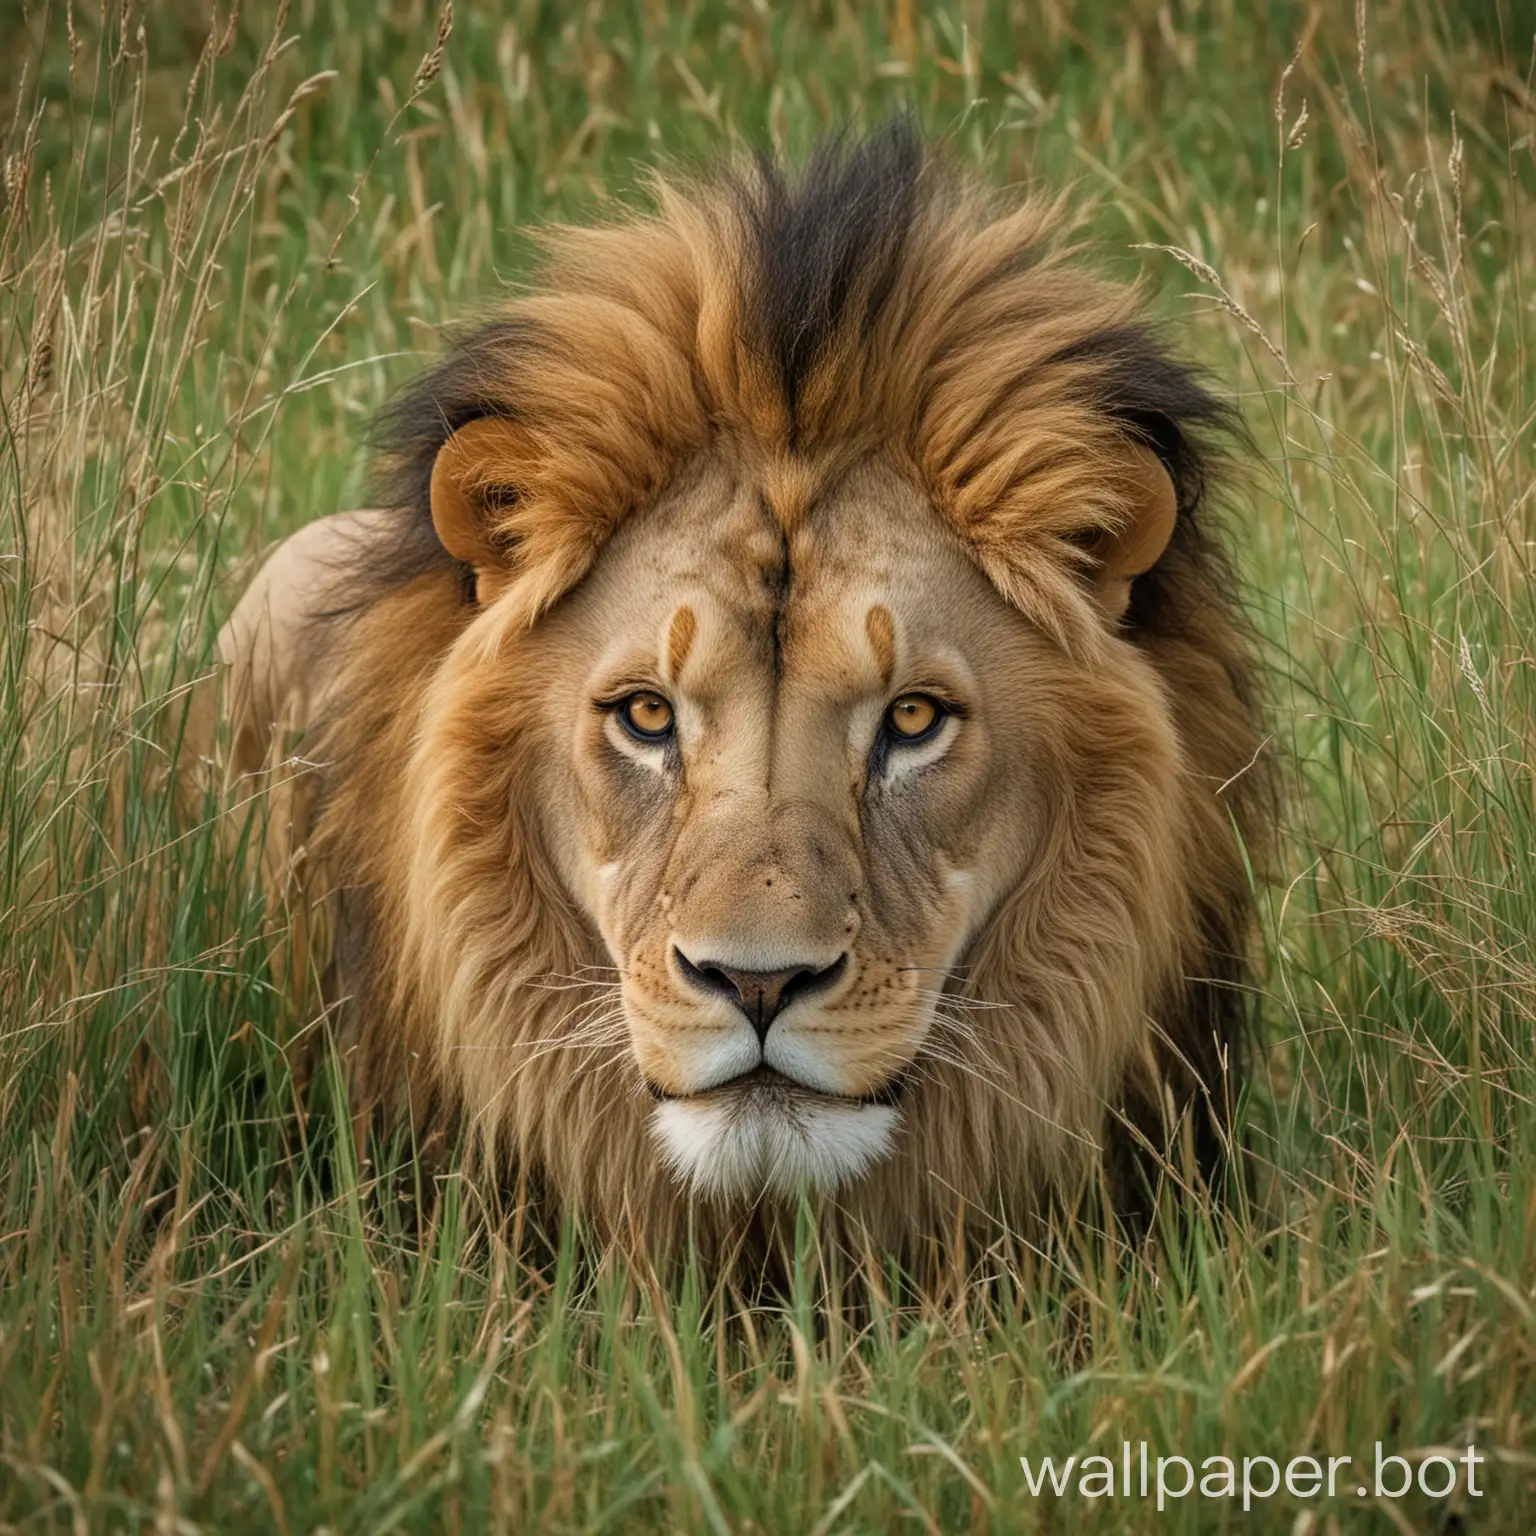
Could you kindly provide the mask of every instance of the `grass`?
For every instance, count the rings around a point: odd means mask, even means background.
[[[1362,0],[1358,8],[1208,1],[1010,5],[696,0],[430,9],[422,0],[142,5],[34,0],[2,19],[0,294],[0,1530],[1047,1530],[1526,1531],[1536,1496],[1536,652],[1536,433],[1536,23],[1526,1]],[[848,117],[868,122],[904,103],[995,179],[1078,184],[1111,269],[1156,280],[1161,308],[1246,410],[1263,458],[1230,499],[1234,540],[1273,671],[1273,742],[1289,797],[1279,876],[1265,900],[1261,1065],[1246,1119],[1257,1201],[1168,1222],[1129,1263],[1074,1226],[1002,1282],[915,1302],[875,1280],[846,1315],[815,1306],[814,1251],[784,1304],[747,1309],[696,1274],[665,1294],[610,1265],[523,1266],[462,1172],[414,1182],[401,1147],[356,1148],[312,1000],[288,1000],[273,966],[282,928],[242,850],[215,836],[212,801],[168,792],[189,682],[208,668],[215,626],[262,550],[299,523],[365,497],[367,418],[451,321],[527,268],[522,228],[631,196],[645,165],[767,135],[791,152]],[[1174,1504],[1031,1497],[1018,1462],[1145,1441],[1154,1456],[1354,1455],[1336,1495]],[[1477,1444],[1484,1496],[1359,1498],[1375,1442],[1410,1457]]]

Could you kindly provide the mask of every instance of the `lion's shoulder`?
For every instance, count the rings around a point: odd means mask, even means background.
[[[311,522],[284,539],[261,564],[219,633],[216,650],[223,674],[225,713],[232,729],[232,765],[236,772],[252,772],[265,759],[272,737],[278,729],[305,730],[311,722],[317,698],[323,693],[329,647],[321,643],[317,626],[346,606],[354,589],[358,550],[380,535],[390,514],[364,510],[334,514]]]

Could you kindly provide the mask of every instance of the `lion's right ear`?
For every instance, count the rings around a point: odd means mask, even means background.
[[[450,555],[474,568],[482,601],[507,581],[512,573],[512,544],[499,524],[527,472],[532,446],[526,431],[505,418],[483,417],[471,421],[454,432],[438,451],[431,475],[429,495],[432,521],[439,540]]]

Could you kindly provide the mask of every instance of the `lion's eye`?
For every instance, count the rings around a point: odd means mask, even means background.
[[[620,722],[633,737],[647,743],[659,743],[671,735],[674,725],[674,714],[671,704],[658,693],[642,691],[630,695],[619,702],[617,709]]]
[[[914,743],[926,740],[933,736],[941,726],[946,716],[946,711],[939,701],[926,694],[913,693],[899,696],[889,707],[886,716],[887,727],[893,737],[904,743]]]

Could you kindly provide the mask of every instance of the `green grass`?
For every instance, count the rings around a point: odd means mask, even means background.
[[[232,24],[190,0],[109,8],[37,1],[0,19],[4,194],[0,223],[0,1403],[0,1530],[395,1530],[1146,1530],[1158,1518],[1144,1502],[1031,1499],[1017,1459],[1149,1442],[1153,1454],[1295,1457],[1479,1446],[1485,1496],[1362,1501],[1347,1473],[1334,1500],[1277,1494],[1252,1512],[1189,1498],[1162,1519],[1175,1529],[1527,1531],[1536,1501],[1536,548],[1536,94],[1528,1],[1395,0],[1348,5],[879,3],[461,4],[448,37],[424,0],[250,3]],[[607,1264],[525,1268],[466,1174],[413,1174],[399,1146],[356,1147],[313,999],[286,998],[269,961],[282,930],[244,853],[214,836],[211,802],[168,792],[183,702],[243,576],[284,531],[365,497],[367,418],[432,345],[435,327],[484,305],[528,266],[525,227],[633,196],[646,165],[768,135],[791,153],[845,118],[870,122],[903,103],[997,181],[1072,182],[1093,198],[1105,265],[1152,278],[1186,345],[1242,403],[1264,456],[1229,499],[1234,542],[1273,670],[1273,743],[1289,796],[1278,878],[1265,899],[1261,1061],[1247,1119],[1255,1202],[1166,1224],[1129,1263],[1074,1227],[1002,1282],[916,1302],[878,1286],[844,1315],[816,1305],[815,1251],[785,1304],[747,1309],[697,1275],[662,1294]]]

